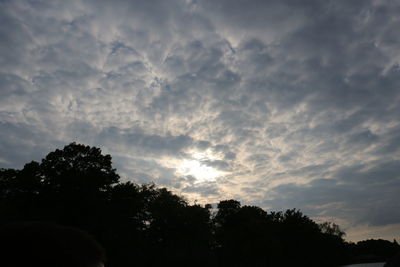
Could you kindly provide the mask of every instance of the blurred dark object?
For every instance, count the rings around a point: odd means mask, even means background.
[[[400,253],[398,253],[390,259],[384,266],[385,267],[400,267]]]
[[[52,267],[101,267],[105,260],[105,254],[103,248],[90,236],[86,233],[78,229],[49,223],[35,222],[23,222],[4,225],[0,228],[0,266],[7,267],[29,267],[33,266]]]

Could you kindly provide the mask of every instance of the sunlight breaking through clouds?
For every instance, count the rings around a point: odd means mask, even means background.
[[[204,151],[198,152],[200,151],[189,150],[186,154],[186,156],[178,159],[170,158],[164,158],[161,164],[165,165],[166,167],[175,169],[177,177],[191,177],[194,184],[212,182],[214,182],[225,175],[229,174],[229,172],[222,170],[218,169],[218,164],[214,163],[219,162],[222,158],[221,154],[215,153],[208,149]]]
[[[196,181],[196,182],[200,182],[215,181],[216,178],[222,174],[221,172],[212,167],[204,165],[201,161],[197,160],[190,160],[184,159],[180,164],[178,168],[177,173],[181,175],[189,175],[195,177]]]

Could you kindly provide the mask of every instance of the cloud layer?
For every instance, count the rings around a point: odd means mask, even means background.
[[[400,17],[400,5],[394,1],[342,1],[290,0],[246,1],[239,0],[103,1],[6,1],[0,1],[0,166],[18,168],[32,159],[39,160],[49,151],[73,141],[100,147],[114,157],[114,163],[124,178],[142,183],[151,181],[179,192],[191,200],[214,203],[221,199],[234,198],[269,209],[300,208],[317,219],[333,220],[343,225],[352,240],[378,235],[393,239],[400,228],[400,78]],[[198,173],[183,170],[182,162],[194,162]],[[200,179],[207,171],[218,173],[215,179]]]

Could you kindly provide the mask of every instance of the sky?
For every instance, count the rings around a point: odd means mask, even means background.
[[[24,164],[33,160],[39,161],[49,152],[73,142],[99,147],[113,158],[113,164],[124,181],[132,181],[139,184],[153,182],[183,196],[191,203],[214,203],[226,199],[237,199],[244,205],[256,205],[270,211],[297,208],[318,222],[331,221],[339,224],[347,233],[346,240],[356,241],[368,238],[400,239],[400,1],[388,0],[321,1],[313,0],[134,0],[126,1],[84,0],[78,1],[0,0],[0,168],[22,168]]]

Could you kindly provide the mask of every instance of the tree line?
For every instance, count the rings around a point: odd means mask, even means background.
[[[338,266],[346,263],[368,261],[384,261],[400,250],[396,241],[376,240],[367,240],[356,243],[349,243],[344,240],[345,233],[336,224],[328,222],[319,224],[295,208],[281,212],[268,212],[256,206],[241,205],[237,200],[221,200],[217,206],[190,204],[184,198],[173,193],[165,188],[160,188],[152,184],[139,185],[131,182],[121,182],[118,174],[112,166],[111,155],[103,155],[99,148],[73,143],[49,153],[40,163],[33,161],[25,165],[21,170],[11,169],[0,169],[0,224],[22,221],[46,221],[80,228],[94,236],[106,249],[108,260],[106,266],[114,267],[131,266],[306,266]]]

